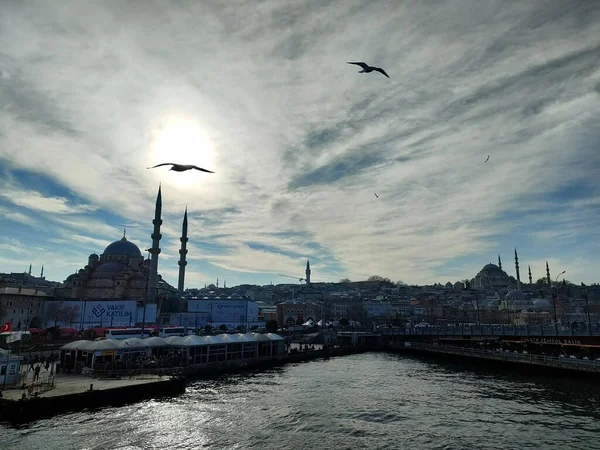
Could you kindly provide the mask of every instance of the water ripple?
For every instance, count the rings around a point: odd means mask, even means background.
[[[524,378],[470,366],[434,363],[392,355],[367,354],[294,365],[263,372],[253,372],[194,382],[184,395],[176,398],[146,401],[132,405],[71,414],[41,421],[19,429],[0,428],[4,449],[117,449],[122,450],[155,449],[300,449],[309,448],[332,449],[382,449],[399,448],[440,449],[582,449],[599,448],[600,426],[600,389],[595,385],[548,378]]]

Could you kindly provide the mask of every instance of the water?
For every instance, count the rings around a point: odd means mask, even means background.
[[[22,429],[0,428],[0,448],[5,449],[121,449],[314,449],[527,449],[600,449],[600,392],[597,387],[580,382],[512,376],[464,366],[442,364],[387,354],[364,354],[286,366],[276,370],[224,377],[211,381],[196,382],[179,398],[157,401],[149,401],[117,408],[107,408],[89,413],[76,413],[38,422]]]

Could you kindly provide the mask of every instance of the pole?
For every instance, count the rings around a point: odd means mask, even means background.
[[[143,305],[143,310],[142,325],[141,336],[143,339],[144,335],[145,324],[146,308],[148,292],[148,288],[149,270],[147,270],[146,273],[146,280],[145,293]],[[148,259],[150,259],[150,253],[148,250]],[[136,309],[136,317],[137,315],[137,307]]]
[[[591,321],[589,307],[589,303],[587,291],[586,289],[584,292],[584,298],[586,302],[586,310],[588,321],[588,333],[590,337],[592,335],[591,326]]]
[[[567,271],[563,271],[557,275],[555,279],[554,288],[551,286],[552,297],[553,303],[554,317],[554,321],[555,335],[558,335],[558,330],[557,323],[558,325],[557,314],[556,304],[557,296],[557,288],[556,286],[558,278],[565,273]]]
[[[28,308],[25,325],[25,329],[27,330],[29,322],[29,317],[31,309],[31,299],[29,302]],[[21,334],[21,338],[19,342],[18,356],[22,355],[21,354],[23,337],[23,334]]]
[[[9,364],[10,350],[10,346],[7,346],[6,369],[5,367],[5,370],[3,384],[3,391],[6,387],[6,385],[9,369]]]

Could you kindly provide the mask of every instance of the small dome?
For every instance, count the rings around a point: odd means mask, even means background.
[[[123,266],[120,264],[116,262],[106,262],[99,266],[96,270],[98,272],[106,272],[115,273],[120,272],[123,270]]]
[[[545,310],[550,310],[551,308],[551,304],[548,300],[544,299],[536,299],[532,302],[536,309]]]
[[[140,249],[134,244],[126,239],[124,236],[121,240],[114,242],[107,246],[103,253],[103,255],[115,254],[120,255],[134,256],[141,257],[142,255]]]
[[[507,293],[505,297],[506,300],[526,300],[527,298],[526,294],[520,290],[515,289]]]

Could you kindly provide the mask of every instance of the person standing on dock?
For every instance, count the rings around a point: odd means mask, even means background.
[[[40,375],[41,366],[39,365],[35,367],[34,376],[33,382],[39,380],[39,373]]]

